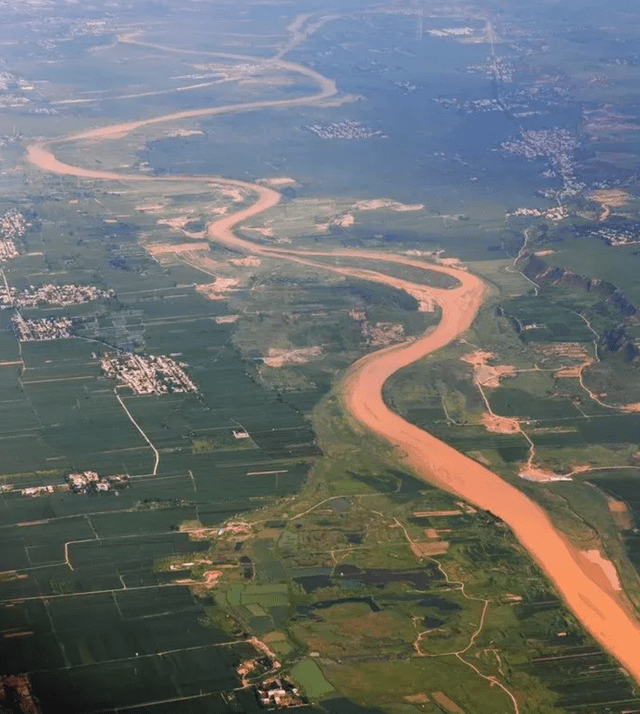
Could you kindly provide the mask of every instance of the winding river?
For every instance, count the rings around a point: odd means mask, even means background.
[[[472,323],[484,299],[486,287],[480,278],[464,270],[378,252],[347,250],[331,252],[311,252],[269,247],[240,238],[232,231],[242,222],[276,205],[282,196],[268,187],[242,181],[206,176],[152,176],[78,167],[59,161],[52,148],[57,144],[119,138],[143,126],[200,117],[272,107],[290,107],[317,102],[336,94],[335,83],[307,67],[280,59],[264,60],[289,72],[297,72],[316,82],[320,90],[313,95],[284,100],[261,101],[180,112],[154,118],[88,130],[58,139],[30,144],[26,151],[27,161],[43,170],[85,179],[133,182],[204,182],[247,189],[257,198],[251,206],[212,222],[207,228],[209,239],[232,250],[265,255],[386,284],[436,301],[442,309],[442,319],[436,327],[418,339],[369,354],[352,365],[342,382],[343,402],[353,419],[381,439],[399,449],[407,466],[420,478],[457,495],[476,506],[490,511],[504,521],[550,579],[568,606],[596,640],[621,663],[640,685],[640,624],[633,609],[610,585],[597,566],[590,565],[554,526],[544,510],[520,491],[483,466],[402,418],[385,404],[382,395],[383,385],[395,372],[440,349],[465,333]],[[443,273],[457,280],[456,288],[444,289],[428,287],[369,269],[340,267],[323,264],[313,258],[336,255],[409,265]],[[207,54],[254,62],[257,58],[217,53]]]

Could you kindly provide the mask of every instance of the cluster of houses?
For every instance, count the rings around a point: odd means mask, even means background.
[[[54,318],[54,317],[31,319],[26,319],[18,312],[12,319],[13,328],[19,340],[23,342],[52,340],[61,339],[68,339],[72,337],[71,328],[73,323],[71,319],[64,317]]]
[[[293,684],[283,677],[278,677],[261,682],[256,689],[259,701],[264,708],[271,709],[282,709],[304,705],[306,701],[299,691]]]
[[[31,308],[43,306],[65,306],[81,304],[115,295],[113,291],[104,291],[94,286],[68,285],[58,285],[51,283],[45,284],[38,287],[30,286],[21,291],[0,283],[0,308],[5,309],[9,307],[26,308]]]
[[[197,386],[185,371],[186,364],[180,364],[170,357],[166,356],[140,355],[129,353],[121,353],[115,356],[104,355],[101,360],[101,367],[107,376],[116,379],[122,384],[128,387],[137,394],[156,394],[198,392]]]
[[[308,125],[306,128],[317,136],[324,139],[339,139],[348,140],[374,138],[389,138],[382,131],[373,129],[355,120],[346,120],[341,122],[336,122],[322,125],[318,124]]]
[[[100,476],[96,471],[87,471],[68,474],[65,479],[71,491],[79,495],[112,491],[124,487],[128,484],[129,477],[125,475]]]

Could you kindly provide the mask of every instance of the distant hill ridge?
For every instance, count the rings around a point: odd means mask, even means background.
[[[547,265],[540,257],[530,254],[526,258],[522,271],[525,276],[538,284],[545,283],[577,288],[602,296],[605,302],[616,308],[624,318],[633,318],[638,312],[637,308],[629,301],[621,290],[611,282],[586,277],[570,270]],[[607,354],[620,356],[625,362],[636,361],[640,356],[640,350],[636,345],[634,339],[626,332],[624,324],[617,324],[608,329],[601,334],[598,343],[600,357],[605,358]]]
[[[579,288],[591,293],[595,293],[603,296],[606,302],[610,303],[621,312],[623,316],[630,317],[637,314],[637,308],[628,300],[620,289],[612,283],[603,280],[591,278],[578,274],[570,270],[547,265],[539,256],[529,255],[522,269],[523,275],[536,282],[545,282],[553,284]]]

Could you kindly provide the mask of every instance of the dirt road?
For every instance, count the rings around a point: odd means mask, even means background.
[[[343,274],[381,282],[401,289],[427,292],[442,308],[442,319],[438,326],[420,339],[370,354],[351,367],[342,384],[345,405],[355,420],[387,442],[400,448],[409,467],[421,478],[458,495],[470,502],[493,513],[509,525],[518,539],[548,575],[568,605],[589,632],[640,682],[640,623],[611,588],[597,566],[588,564],[555,528],[542,508],[491,471],[403,419],[387,407],[382,398],[382,389],[388,378],[398,370],[445,346],[465,332],[472,323],[487,291],[481,279],[463,270],[380,253],[346,250],[330,253],[297,251],[270,247],[239,238],[232,231],[237,225],[277,204],[281,195],[272,189],[246,182],[208,177],[174,176],[157,177],[81,168],[59,161],[51,149],[51,144],[84,140],[97,140],[120,137],[142,126],[187,118],[269,107],[299,105],[335,94],[335,85],[311,70],[278,59],[283,69],[300,72],[318,82],[320,89],[316,95],[288,100],[263,101],[176,113],[161,117],[89,130],[51,142],[36,143],[27,148],[27,158],[32,164],[48,171],[94,180],[151,181],[199,181],[244,188],[256,195],[257,201],[243,210],[215,221],[208,226],[208,238],[231,249],[283,259]],[[323,255],[338,255],[410,265],[444,273],[456,279],[458,286],[448,289],[427,287],[371,270],[329,266],[311,259]]]

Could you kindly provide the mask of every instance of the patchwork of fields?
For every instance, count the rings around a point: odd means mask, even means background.
[[[635,268],[633,174],[618,175],[577,139],[601,95],[635,88],[634,64],[597,62],[631,39],[598,34],[587,43],[565,16],[545,38],[546,11],[521,3],[529,20],[487,20],[486,9],[445,3],[429,17],[407,6],[373,7],[353,0],[338,15],[309,14],[305,3],[267,4],[112,6],[106,15],[96,7],[26,10],[0,26],[3,94],[0,114],[16,127],[0,139],[0,709],[17,681],[26,683],[37,711],[79,714],[246,714],[278,706],[283,691],[296,711],[330,714],[504,714],[627,714],[640,710],[640,697],[630,678],[584,631],[501,521],[409,476],[398,455],[353,426],[333,391],[345,368],[366,353],[415,339],[438,324],[442,312],[432,295],[456,284],[447,274],[411,265],[411,257],[472,270],[491,284],[491,294],[471,331],[436,354],[399,372],[385,386],[385,400],[402,416],[485,465],[535,499],[619,597],[640,608],[640,500],[640,390]],[[208,241],[207,225],[253,206],[252,186],[281,190],[281,202],[237,225],[237,234],[256,250],[242,255]],[[23,159],[26,146],[53,147],[59,160],[80,168],[77,176],[44,174]],[[403,257],[405,263],[348,256],[350,248]],[[406,292],[375,279],[381,274],[425,288]],[[281,262],[289,244],[312,255],[297,263]],[[134,124],[99,141],[100,127],[128,121]],[[79,141],[48,140],[81,133]]]

